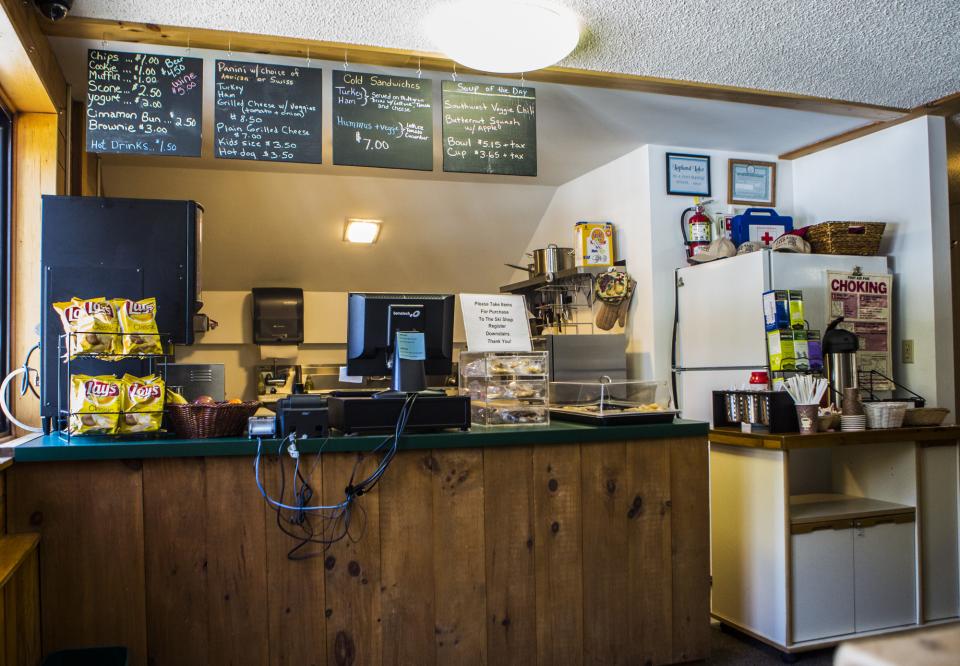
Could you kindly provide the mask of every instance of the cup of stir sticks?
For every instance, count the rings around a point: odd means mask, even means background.
[[[806,404],[802,405],[798,404],[796,407],[800,431],[801,434],[812,434],[818,432],[819,404]]]
[[[819,406],[828,385],[827,380],[808,376],[797,375],[788,379],[784,382],[784,389],[790,394],[796,406],[799,425],[801,434],[811,434],[816,433],[818,428]]]

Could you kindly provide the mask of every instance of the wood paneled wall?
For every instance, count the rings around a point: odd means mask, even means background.
[[[11,235],[11,365],[19,365],[29,349],[39,339],[35,329],[40,320],[40,253],[41,195],[63,193],[65,184],[66,147],[59,115],[50,113],[19,113],[14,118],[13,221]],[[39,424],[39,401],[29,393],[21,398],[17,392],[11,392],[14,398],[14,414],[22,421],[29,424]],[[34,364],[39,363],[35,355]]]
[[[346,540],[304,562],[286,559],[294,542],[281,533],[255,485],[250,457],[240,457],[17,464],[10,472],[8,517],[11,529],[41,532],[43,652],[84,645],[123,644],[132,648],[132,663],[155,666],[201,664],[658,664],[704,658],[708,653],[708,518],[706,441],[697,439],[401,452],[375,492],[361,499],[353,540]],[[338,453],[301,461],[318,498],[337,502],[356,461],[355,454]],[[268,486],[278,493],[279,466],[273,461],[264,468]]]

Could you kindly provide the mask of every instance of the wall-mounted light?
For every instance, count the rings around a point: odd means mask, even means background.
[[[373,244],[378,240],[381,230],[382,221],[378,220],[348,218],[344,228],[343,241],[358,244]]]
[[[452,0],[436,5],[426,18],[425,28],[432,41],[446,56],[469,68],[487,72],[510,73],[531,72],[554,64],[566,57],[578,45],[582,23],[578,16],[555,0]]]

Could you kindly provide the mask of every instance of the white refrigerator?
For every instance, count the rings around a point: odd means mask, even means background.
[[[684,418],[712,422],[712,391],[747,385],[752,370],[767,370],[768,364],[761,294],[772,289],[803,290],[804,312],[810,328],[823,332],[827,324],[827,270],[852,271],[858,266],[863,273],[880,274],[889,272],[887,257],[869,257],[779,253],[763,250],[747,254],[680,269],[677,273],[677,329],[675,371],[679,407]]]

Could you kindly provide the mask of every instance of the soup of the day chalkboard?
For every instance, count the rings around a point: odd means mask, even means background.
[[[203,67],[202,59],[139,53],[131,53],[90,49],[88,53],[88,80],[86,114],[86,147],[89,152],[106,153],[159,154],[198,157],[201,153],[202,89]]]
[[[364,166],[421,170],[433,170],[433,138],[432,81],[425,79],[346,71],[334,71],[333,84],[333,141],[334,163],[338,165]]]
[[[322,130],[321,119],[322,73],[320,69],[248,62],[217,60],[215,64],[215,117],[214,150],[216,158],[229,159],[318,164],[322,162]]]
[[[499,84],[485,84],[461,81],[442,81],[443,171],[475,173],[532,176],[537,174],[536,122],[536,97],[534,88]]]

